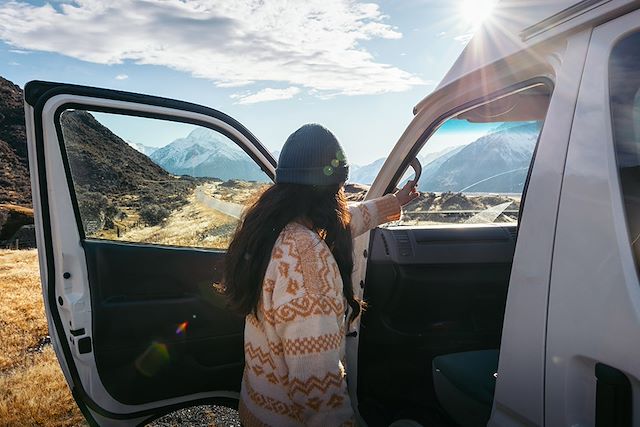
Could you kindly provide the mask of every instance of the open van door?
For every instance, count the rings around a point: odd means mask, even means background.
[[[52,342],[68,384],[83,413],[92,424],[139,425],[175,409],[203,403],[234,406],[237,401],[243,367],[243,319],[229,312],[213,285],[220,280],[225,250],[243,207],[273,178],[276,163],[272,156],[246,128],[232,118],[216,110],[184,102],[137,94],[64,84],[33,81],[25,86],[25,105],[30,169],[43,295]]]

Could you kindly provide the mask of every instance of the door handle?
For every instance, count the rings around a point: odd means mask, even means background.
[[[597,381],[596,390],[596,402],[595,427],[632,427],[632,390],[630,381],[622,371],[607,365],[598,362],[595,367],[595,373]]]

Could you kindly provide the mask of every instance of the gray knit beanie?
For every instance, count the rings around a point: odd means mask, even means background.
[[[348,176],[348,169],[347,161],[341,146],[335,136],[326,128],[318,124],[306,124],[289,136],[280,153],[275,179],[275,183],[288,183],[312,185],[327,185],[344,183]]]

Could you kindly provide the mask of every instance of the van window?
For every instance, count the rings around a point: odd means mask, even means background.
[[[640,33],[635,33],[619,41],[613,49],[609,60],[610,98],[614,144],[630,241],[636,261],[636,266],[640,265],[640,93]]]
[[[426,142],[417,156],[424,168],[417,186],[422,195],[406,207],[400,225],[470,224],[517,223],[522,196],[550,98],[550,91],[547,85],[537,84],[463,111],[443,122]],[[408,171],[403,182],[410,177]]]
[[[62,112],[58,124],[61,131],[72,186],[76,201],[76,211],[86,238],[161,245],[226,249],[245,206],[253,201],[271,181],[250,156],[224,134],[208,128],[186,123],[77,109],[69,109]]]

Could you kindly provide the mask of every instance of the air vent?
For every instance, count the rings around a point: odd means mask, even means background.
[[[385,253],[388,257],[390,255],[389,248],[384,232],[381,232],[380,234],[384,247]]]
[[[412,250],[411,244],[408,232],[403,230],[395,230],[393,233],[395,239],[397,243],[397,247],[399,252],[399,255],[405,257],[413,255]]]

